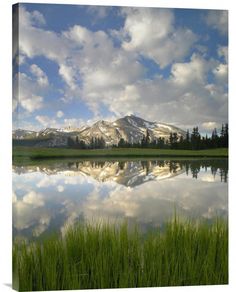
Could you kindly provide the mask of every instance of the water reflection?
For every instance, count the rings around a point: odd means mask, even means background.
[[[132,222],[137,222],[143,231],[161,224],[172,216],[174,208],[180,213],[189,217],[201,217],[210,219],[216,215],[226,218],[228,213],[227,196],[228,163],[226,159],[219,159],[215,160],[152,160],[122,161],[56,161],[50,164],[42,161],[37,166],[13,166],[13,217],[14,235],[27,238],[32,237],[37,238],[53,231],[64,232],[66,226],[78,221],[107,219],[116,221],[125,218]]]
[[[125,161],[82,161],[56,162],[49,165],[23,166],[13,166],[13,171],[18,174],[33,172],[42,172],[50,175],[63,173],[66,175],[86,175],[91,176],[101,182],[112,180],[124,185],[133,187],[135,186],[151,180],[158,180],[170,178],[185,172],[187,176],[190,175],[194,178],[198,179],[198,174],[202,171],[211,172],[214,177],[219,173],[221,181],[227,182],[228,174],[228,163],[226,159],[217,159],[213,160],[157,160]]]

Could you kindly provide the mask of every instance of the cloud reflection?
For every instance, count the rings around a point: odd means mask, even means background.
[[[228,212],[227,189],[227,183],[222,182],[222,169],[216,167],[212,172],[212,166],[200,167],[196,180],[193,175],[187,175],[186,167],[177,163],[173,164],[143,163],[139,161],[121,165],[117,162],[106,162],[102,165],[85,163],[84,165],[74,164],[68,170],[68,164],[64,167],[34,168],[30,167],[15,169],[13,176],[13,224],[17,235],[33,236],[37,237],[47,232],[57,229],[64,233],[66,227],[80,220],[96,221],[102,219],[112,221],[122,220],[124,218],[137,222],[140,226],[153,227],[161,224],[172,216],[175,208],[178,213],[188,217],[210,219],[217,215],[226,218]],[[193,174],[193,166],[190,165],[188,171]]]

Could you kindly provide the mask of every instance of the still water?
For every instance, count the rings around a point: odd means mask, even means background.
[[[30,166],[13,166],[13,237],[37,239],[54,232],[64,233],[67,227],[79,221],[100,222],[104,220],[119,222],[126,218],[129,222],[138,224],[143,232],[161,225],[173,216],[174,211],[186,217],[193,218],[203,218],[210,221],[215,216],[227,218],[228,212],[228,186],[227,182],[228,174],[228,159],[210,159],[208,160],[122,160],[118,161],[106,160],[50,161],[52,162],[40,161],[38,165]]]

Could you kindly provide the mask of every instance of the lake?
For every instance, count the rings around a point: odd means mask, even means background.
[[[45,160],[39,161],[34,165],[13,165],[13,238],[39,239],[53,232],[59,232],[63,234],[68,226],[75,224],[79,221],[95,223],[109,220],[109,222],[119,222],[125,219],[131,224],[138,224],[142,233],[157,227],[161,227],[163,223],[172,218],[175,211],[186,218],[195,219],[203,218],[210,222],[216,216],[227,219],[228,213],[228,159],[201,159],[187,160],[169,159],[105,160],[55,160],[49,161]]]

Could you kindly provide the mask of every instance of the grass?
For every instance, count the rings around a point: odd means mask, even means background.
[[[183,222],[176,218],[171,222],[166,224],[164,231],[157,230],[149,234],[144,238],[139,232],[138,228],[129,229],[126,223],[119,226],[106,224],[98,225],[80,224],[73,228],[69,228],[67,232],[63,238],[58,235],[45,240],[41,243],[37,242],[27,244],[23,242],[15,242],[13,246],[13,288],[23,291],[44,290],[106,288],[135,287],[180,286],[190,285],[223,284],[228,284],[228,234],[227,223],[218,219],[211,225],[203,222]]]
[[[37,159],[41,159],[62,158],[96,158],[103,157],[107,158],[111,157],[115,158],[128,157],[144,157],[142,158],[149,157],[205,157],[228,157],[228,149],[224,148],[203,150],[182,150],[160,149],[146,149],[134,148],[110,149],[88,150],[73,149],[63,148],[44,148],[26,147],[18,146],[13,148],[13,162],[19,162],[27,160]]]

